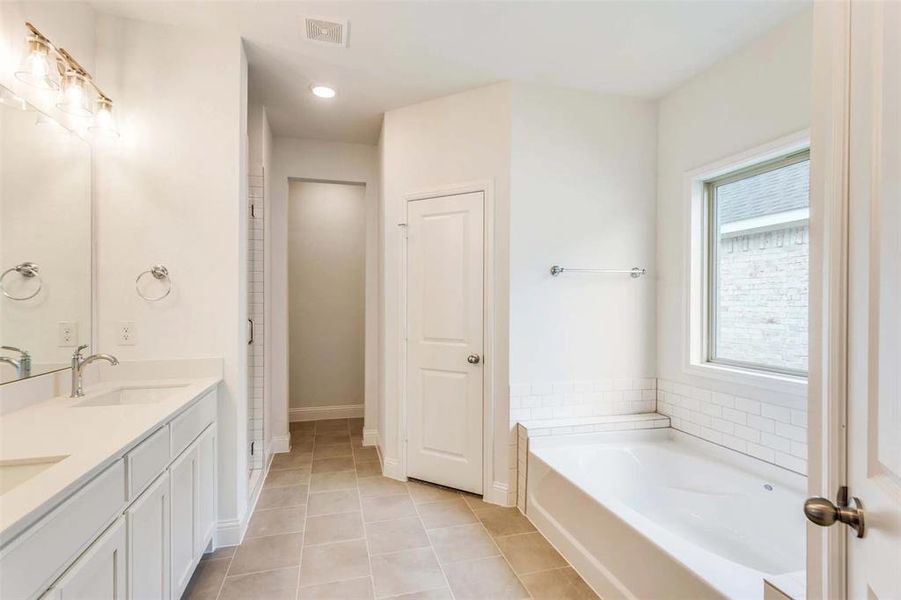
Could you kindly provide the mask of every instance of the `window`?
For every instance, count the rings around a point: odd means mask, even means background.
[[[707,241],[706,362],[755,370],[805,377],[808,365],[809,197],[809,150],[783,157],[704,181],[708,237]]]

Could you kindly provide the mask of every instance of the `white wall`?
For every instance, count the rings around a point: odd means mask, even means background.
[[[747,434],[760,440],[760,433],[773,433],[777,420],[787,426],[805,420],[806,398],[789,392],[733,383],[689,374],[683,370],[687,330],[685,304],[687,257],[686,222],[690,214],[686,178],[688,172],[808,128],[811,114],[811,73],[812,21],[809,13],[792,20],[696,77],[660,100],[659,117],[657,224],[657,370],[665,405],[679,405],[678,398],[688,398],[693,406],[711,405],[710,411],[736,410],[742,399],[751,400],[751,410],[735,418],[763,417],[761,406],[772,405],[770,412],[775,417],[759,424],[758,433]],[[772,463],[773,451],[762,453]],[[794,460],[790,468],[803,470]],[[712,442],[720,438],[711,430]],[[735,428],[723,422],[723,429]]]
[[[301,181],[289,183],[288,234],[289,303],[289,411],[304,414],[300,409],[358,405],[362,414],[364,395],[364,288],[366,215],[365,189],[362,185]]]
[[[655,102],[529,85],[515,85],[513,97],[511,181],[510,304],[510,385],[653,377],[655,373],[655,290],[654,286],[656,121]],[[555,264],[572,267],[626,269],[636,266],[648,268],[650,277],[635,279],[625,276],[565,274],[552,278],[548,269]]]
[[[382,192],[381,234],[382,238],[383,332],[383,378],[380,399],[379,443],[386,473],[397,477],[406,472],[400,420],[400,358],[402,317],[399,296],[401,282],[402,230],[396,225],[406,221],[406,195],[434,191],[476,182],[488,182],[494,201],[494,303],[496,311],[494,329],[485,332],[494,339],[493,357],[486,355],[486,368],[492,368],[495,424],[492,432],[495,442],[493,464],[485,494],[491,501],[512,504],[515,500],[515,471],[511,479],[509,454],[508,393],[508,272],[510,177],[510,84],[498,84],[391,111],[385,114],[380,143]]]
[[[366,219],[365,284],[365,373],[364,442],[374,442],[378,418],[378,342],[379,287],[378,272],[378,232],[379,180],[377,150],[375,146],[275,137],[273,146],[271,194],[267,195],[270,224],[267,252],[271,259],[271,270],[269,278],[271,329],[269,336],[271,378],[270,393],[272,412],[273,444],[288,446],[288,340],[287,215],[289,179],[298,179],[365,184]]]
[[[96,238],[98,271],[99,349],[125,360],[223,357],[225,380],[219,395],[219,517],[233,537],[247,510],[246,395],[246,190],[246,65],[240,40],[236,37],[100,15],[97,21],[97,79],[116,102],[122,138],[119,144],[95,151]],[[166,300],[152,304],[138,298],[133,285],[138,273],[159,262],[168,267],[174,290]],[[118,346],[117,327],[121,321],[135,322],[137,343],[133,346]]]

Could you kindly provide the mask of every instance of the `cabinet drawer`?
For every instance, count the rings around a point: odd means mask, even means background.
[[[207,426],[215,420],[217,408],[215,389],[213,390],[174,419],[171,423],[171,457],[176,457],[194,441]]]
[[[151,481],[164,471],[170,460],[170,444],[169,425],[167,424],[158,430],[127,454],[126,459],[128,490],[128,500],[136,498]]]
[[[0,572],[4,573],[0,586],[0,598],[7,600],[30,599],[41,593],[94,538],[124,508],[126,487],[124,461],[118,460],[23,534],[0,552]]]

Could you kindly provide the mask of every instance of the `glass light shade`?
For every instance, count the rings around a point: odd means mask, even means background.
[[[111,100],[104,98],[99,98],[96,103],[96,109],[94,112],[94,120],[92,124],[89,128],[89,131],[92,136],[109,138],[117,138],[119,134],[117,129],[113,112],[113,104]]]
[[[57,107],[64,112],[73,116],[82,117],[88,117],[92,115],[91,104],[87,82],[85,77],[81,74],[70,70],[64,76],[61,94],[61,101],[57,103]]]
[[[29,36],[28,41],[29,51],[23,59],[21,67],[14,75],[17,79],[31,86],[41,89],[59,90],[59,75],[55,62],[50,55],[50,48],[46,42],[35,36]]]
[[[320,98],[328,99],[336,97],[336,92],[333,88],[323,85],[315,85],[311,87],[312,93],[316,96]]]

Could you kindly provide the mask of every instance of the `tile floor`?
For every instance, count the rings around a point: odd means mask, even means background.
[[[253,598],[272,600],[348,600],[378,598],[484,600],[532,598],[554,600],[598,598],[568,564],[518,510],[486,504],[479,497],[416,482],[404,483],[382,477],[375,448],[362,448],[362,421],[351,419],[292,424],[292,453],[276,455],[242,545],[221,549],[203,558],[183,598],[194,600]]]

